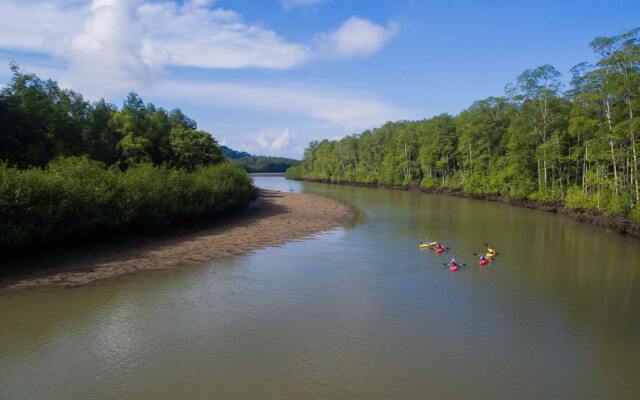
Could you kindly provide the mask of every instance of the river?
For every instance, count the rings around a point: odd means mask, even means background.
[[[640,391],[640,241],[566,217],[489,202],[422,193],[296,182],[273,176],[255,177],[257,186],[276,190],[321,193],[354,206],[357,216],[352,225],[297,242],[256,251],[244,256],[213,261],[208,265],[138,273],[75,289],[40,289],[12,292],[0,296],[0,399],[453,399],[486,398],[639,399]],[[491,242],[501,254],[488,267],[479,267],[473,253],[482,251],[484,242]],[[427,237],[442,241],[452,249],[440,256],[418,249],[417,240]],[[467,265],[453,273],[442,264],[454,256]]]

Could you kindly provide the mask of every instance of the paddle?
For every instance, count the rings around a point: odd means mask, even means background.
[[[492,246],[487,243],[484,243],[484,246],[488,248],[492,248]]]
[[[492,248],[492,246],[491,246],[487,243],[485,241],[484,246],[488,248]],[[494,252],[494,255],[498,255],[499,254],[498,252]],[[477,256],[483,255],[481,254],[472,253],[475,255],[479,255]]]
[[[461,266],[466,266],[466,262],[465,264],[460,264],[460,263],[456,265]],[[451,265],[447,263],[443,263],[444,266],[448,266]]]

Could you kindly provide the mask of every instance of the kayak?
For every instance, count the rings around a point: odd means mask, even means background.
[[[460,269],[459,265],[455,264],[449,264],[449,269],[454,272]]]
[[[479,265],[483,266],[489,263],[489,260],[487,259],[480,259],[479,261]]]
[[[437,245],[439,243],[437,242],[431,242],[427,243],[420,243],[419,246],[421,248],[431,248]]]
[[[445,248],[441,247],[437,247],[435,250],[436,254],[440,254],[445,251]]]
[[[485,256],[486,256],[487,259],[491,260],[495,257],[496,253],[494,251],[493,253],[487,252]]]

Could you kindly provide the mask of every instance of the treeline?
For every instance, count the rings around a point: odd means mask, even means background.
[[[259,156],[250,156],[232,160],[234,164],[242,168],[249,173],[279,173],[284,172],[289,168],[298,164],[297,160],[281,157]]]
[[[223,156],[216,142],[209,133],[197,129],[196,122],[188,117],[179,109],[168,111],[151,103],[145,104],[137,94],[130,92],[120,110],[114,105],[101,100],[92,104],[73,90],[61,89],[55,81],[43,80],[32,74],[22,74],[16,65],[11,65],[13,79],[0,93],[0,159],[12,165],[20,167],[44,166],[56,157],[88,155],[92,159],[111,165],[116,164],[123,168],[130,164],[145,162],[179,168],[193,169],[199,165],[217,164],[223,160]]]
[[[572,68],[570,86],[563,91],[560,73],[550,64],[524,71],[513,84],[507,85],[505,96],[477,101],[466,110],[455,116],[443,114],[423,121],[387,123],[381,127],[335,141],[312,142],[306,150],[301,164],[288,170],[286,175],[291,178],[390,185],[404,185],[459,190],[476,195],[493,195],[547,202],[560,202],[566,207],[593,211],[640,222],[640,192],[638,178],[638,137],[640,123],[640,28],[617,36],[596,38],[590,45],[597,57],[595,64],[581,63]]]
[[[225,146],[221,146],[221,149],[224,155],[230,159],[235,164],[250,173],[279,173],[284,172],[289,168],[298,164],[300,162],[293,159],[280,157],[260,156],[255,156],[245,152],[236,151]]]
[[[178,110],[167,111],[150,103],[146,104],[134,92],[128,95],[121,109],[102,100],[92,103],[75,91],[60,88],[53,80],[44,81],[34,75],[23,73],[12,64],[13,77],[10,83],[0,91],[0,249],[18,249],[109,232],[128,230],[150,230],[176,222],[211,217],[231,212],[247,205],[257,194],[250,177],[224,157],[217,143],[209,133],[197,129],[196,123]]]

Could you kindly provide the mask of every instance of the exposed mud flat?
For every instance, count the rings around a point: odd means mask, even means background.
[[[201,226],[192,230],[164,235],[160,238],[134,237],[114,243],[85,246],[80,249],[69,249],[55,254],[49,253],[24,259],[8,260],[10,275],[4,278],[0,284],[3,291],[40,286],[76,287],[107,278],[144,270],[163,269],[180,265],[204,263],[215,258],[240,255],[250,251],[282,243],[332,229],[350,222],[353,217],[352,208],[335,200],[312,194],[290,193],[262,190],[259,199],[239,215],[209,226]]]

